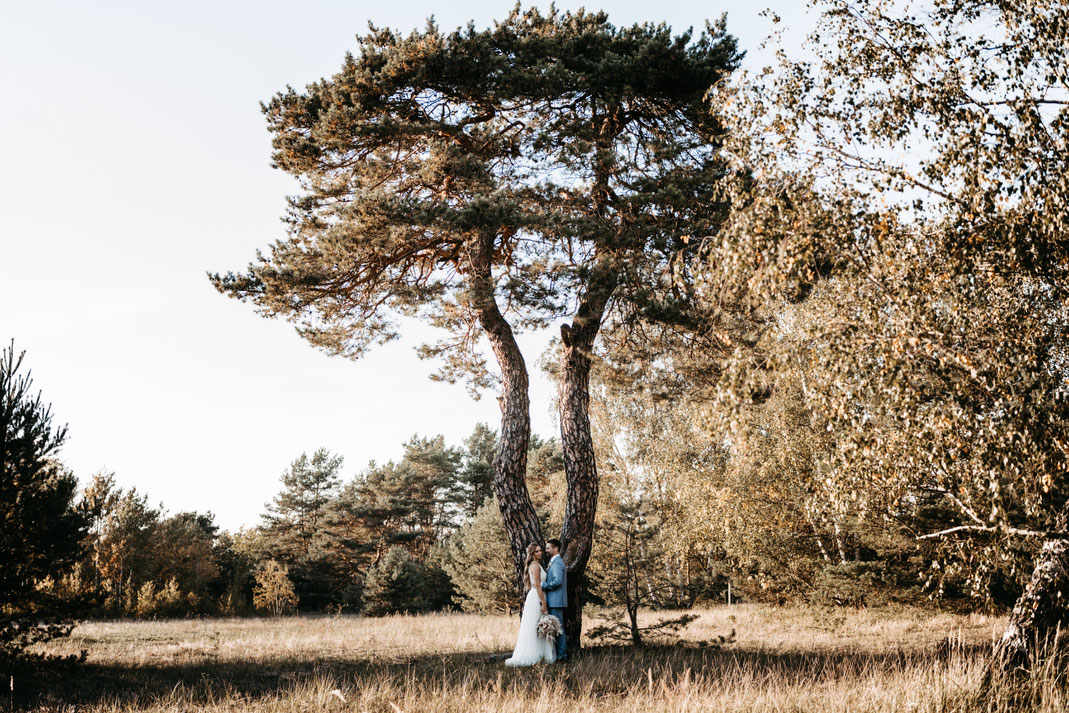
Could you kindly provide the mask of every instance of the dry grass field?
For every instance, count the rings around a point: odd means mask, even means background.
[[[1065,671],[1050,663],[1019,691],[1015,705],[1001,693],[978,694],[991,641],[1002,625],[1000,618],[909,610],[817,610],[746,605],[701,611],[680,643],[633,648],[589,645],[581,658],[568,664],[513,670],[490,656],[512,650],[517,618],[456,614],[368,619],[348,616],[269,619],[225,619],[87,623],[77,628],[72,638],[52,644],[48,650],[58,654],[88,649],[86,664],[36,681],[16,680],[16,707],[47,711],[364,711],[376,713],[466,712],[470,711],[655,713],[673,711],[901,711],[1069,710],[1069,691]],[[735,629],[735,641],[720,647],[699,644]]]

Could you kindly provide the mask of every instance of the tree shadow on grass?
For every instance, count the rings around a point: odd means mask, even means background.
[[[875,670],[885,675],[960,658],[986,657],[991,653],[989,644],[959,645],[878,653],[856,652],[779,652],[730,646],[723,649],[685,645],[587,647],[579,659],[563,664],[516,669],[504,666],[500,655],[486,652],[387,658],[275,658],[244,661],[169,663],[157,665],[105,665],[92,662],[39,673],[17,688],[16,707],[58,708],[91,705],[113,700],[136,708],[165,698],[181,687],[192,701],[210,701],[234,697],[250,701],[281,695],[298,686],[325,678],[344,690],[357,690],[371,684],[387,682],[400,689],[415,687],[447,695],[450,689],[500,687],[534,689],[551,679],[570,693],[619,694],[649,685],[672,687],[686,679],[691,683],[741,676],[755,680],[775,680],[785,685],[809,685],[846,678]]]

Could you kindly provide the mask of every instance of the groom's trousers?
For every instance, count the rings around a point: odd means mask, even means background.
[[[566,638],[563,632],[564,620],[564,608],[554,608],[550,607],[548,612],[557,618],[561,622],[562,632],[556,641],[556,660],[561,661],[566,659],[567,655]]]

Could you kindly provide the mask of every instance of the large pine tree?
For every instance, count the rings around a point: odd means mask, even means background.
[[[251,264],[247,273],[212,276],[221,292],[254,302],[264,314],[289,318],[310,342],[330,352],[357,357],[371,344],[394,338],[398,315],[417,315],[451,333],[422,352],[442,359],[441,378],[470,378],[476,387],[492,384],[476,341],[485,335],[498,362],[502,420],[494,483],[519,576],[525,547],[544,538],[524,483],[529,429],[528,373],[513,329],[559,324],[561,335],[559,412],[567,478],[567,504],[561,535],[569,574],[569,599],[580,602],[582,576],[590,551],[598,489],[589,420],[589,371],[603,323],[626,323],[637,314],[678,321],[689,296],[666,276],[671,266],[682,269],[695,252],[688,236],[714,232],[723,212],[715,189],[726,168],[718,156],[718,125],[706,102],[706,90],[736,68],[740,54],[720,23],[696,39],[688,32],[675,37],[665,25],[612,26],[604,14],[516,11],[483,32],[471,26],[446,35],[433,25],[406,37],[379,29],[360,39],[360,55],[347,57],[339,73],[300,92],[290,89],[263,107],[274,136],[274,163],[300,179],[303,193],[290,199],[290,237]],[[577,639],[582,608],[569,608],[569,636]]]

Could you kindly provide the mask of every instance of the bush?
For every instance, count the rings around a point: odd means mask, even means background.
[[[849,562],[825,567],[818,574],[814,582],[814,589],[811,602],[820,605],[861,607],[887,604],[894,596],[897,586],[896,577],[888,571],[886,563],[879,561],[872,562]]]
[[[440,609],[447,605],[454,593],[447,574],[440,568],[427,565],[414,558],[404,547],[394,546],[368,571],[363,590],[363,613],[372,617],[401,612],[415,613]]]
[[[289,569],[274,560],[268,560],[256,575],[253,599],[254,606],[258,609],[270,611],[274,616],[280,616],[285,611],[296,608],[298,601],[293,584],[289,577]]]
[[[162,589],[157,592],[155,581],[147,581],[139,588],[134,613],[139,618],[145,619],[180,615],[195,608],[197,600],[192,593],[185,595],[179,589],[177,579],[172,577]]]
[[[354,574],[338,592],[336,596],[335,610],[339,612],[345,611],[358,612],[363,608],[363,594],[364,584],[362,578]]]
[[[248,597],[245,588],[239,585],[231,584],[223,593],[219,598],[218,607],[218,612],[223,615],[228,616],[236,616],[248,613],[250,609]]]

